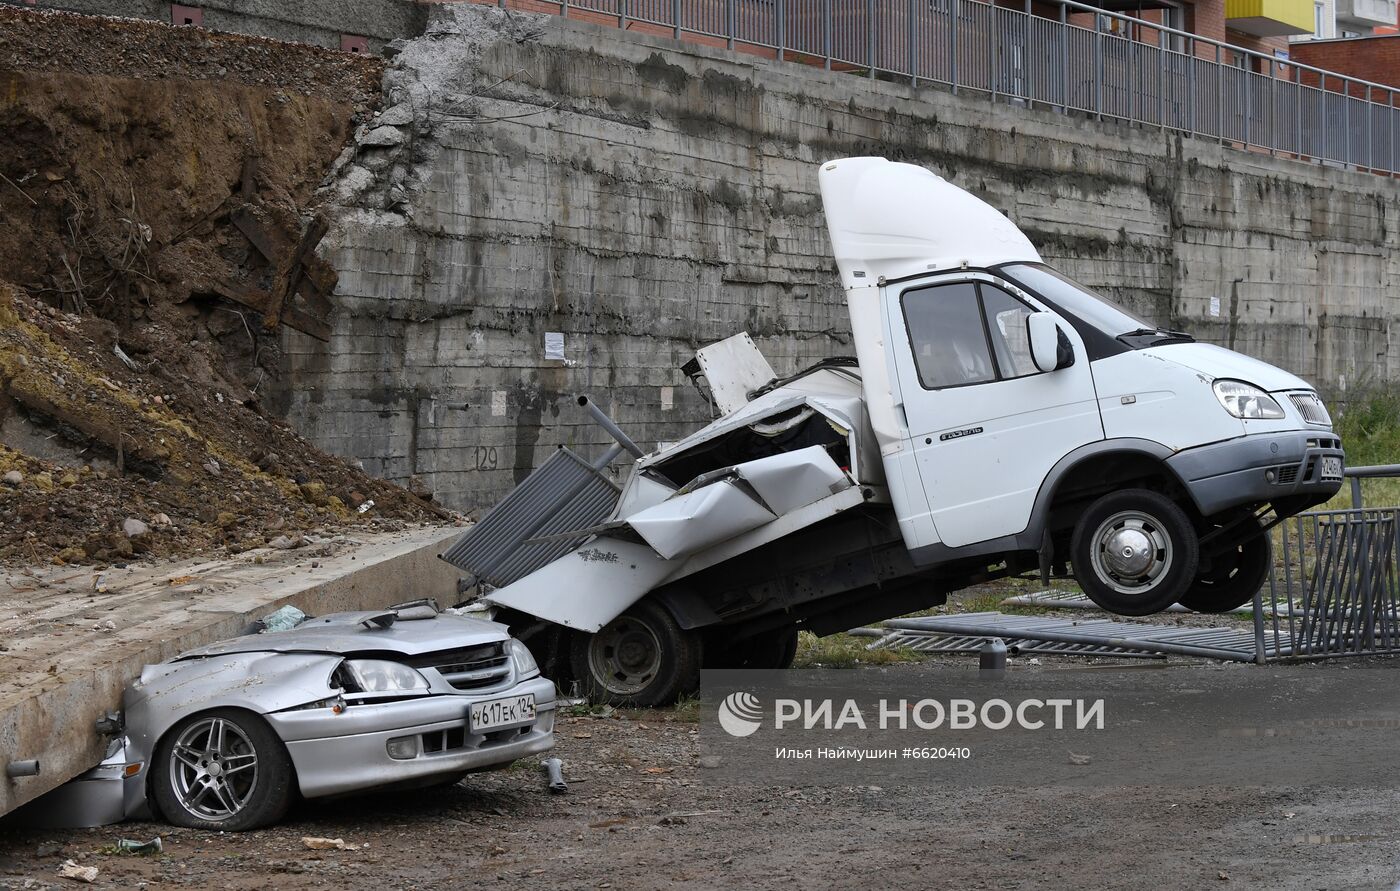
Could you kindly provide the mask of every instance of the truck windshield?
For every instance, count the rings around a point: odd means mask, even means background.
[[[1038,296],[1061,312],[1132,348],[1138,348],[1169,343],[1194,342],[1190,335],[1156,326],[1128,312],[1109,300],[1046,265],[1017,263],[999,267],[1000,272]]]

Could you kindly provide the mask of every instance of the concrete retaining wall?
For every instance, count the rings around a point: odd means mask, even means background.
[[[924,164],[1005,210],[1055,264],[1154,319],[1280,364],[1334,391],[1396,377],[1399,356],[1389,337],[1397,313],[1395,232],[1400,191],[1394,181],[1093,120],[749,57],[563,19],[466,6],[437,11],[426,36],[411,43],[385,77],[388,111],[336,176],[330,258],[341,272],[335,335],[329,346],[290,334],[280,407],[311,439],[394,480],[417,474],[448,504],[466,509],[489,505],[557,444],[602,442],[569,396],[592,392],[644,446],[680,436],[705,417],[705,407],[678,371],[698,345],[748,329],[781,372],[851,349],[816,190],[816,163],[833,157],[872,154]],[[545,357],[546,332],[565,335],[564,361]]]

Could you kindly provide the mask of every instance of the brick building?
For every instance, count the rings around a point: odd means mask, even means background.
[[[1316,40],[1295,44],[1292,48],[1292,58],[1301,63],[1363,80],[1400,87],[1400,33],[1393,33],[1346,39]]]

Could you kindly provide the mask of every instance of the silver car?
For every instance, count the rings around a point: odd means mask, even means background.
[[[439,614],[435,606],[419,604],[387,611],[343,613],[309,619],[291,630],[252,634],[189,651],[165,663],[146,667],[124,695],[125,740],[113,746],[109,759],[86,780],[121,779],[104,787],[120,793],[122,816],[159,816],[180,826],[242,831],[278,821],[297,792],[308,798],[379,788],[447,784],[473,772],[500,768],[553,746],[555,686],[541,675],[528,649],[498,624],[464,616]]]

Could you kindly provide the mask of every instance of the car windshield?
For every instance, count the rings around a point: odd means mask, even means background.
[[[1117,305],[1051,268],[1040,264],[1015,263],[1000,267],[999,271],[1027,289],[1040,296],[1055,308],[1071,315],[1115,338],[1150,336],[1159,341],[1164,339],[1191,340],[1187,335],[1166,330],[1128,312]]]

